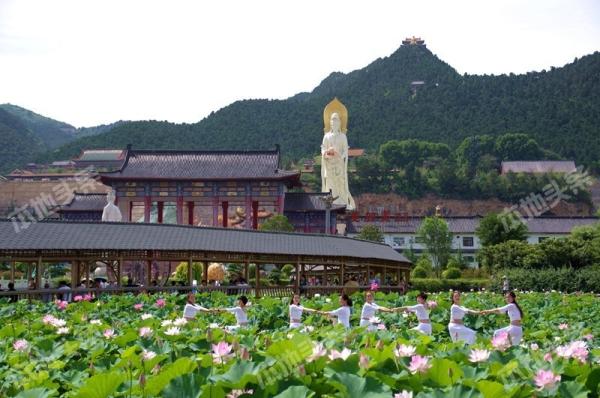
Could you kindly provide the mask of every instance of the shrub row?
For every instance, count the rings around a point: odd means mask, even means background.
[[[428,292],[441,292],[451,290],[470,291],[471,289],[476,290],[489,289],[490,285],[490,279],[445,279],[423,278],[414,278],[410,280],[411,289]]]
[[[490,289],[497,291],[502,290],[502,278],[505,274],[508,277],[511,289],[530,291],[545,291],[554,290],[568,292],[574,292],[578,291],[587,292],[600,291],[600,265],[595,265],[577,269],[565,267],[561,268],[551,268],[535,270],[513,268],[496,270],[491,279]]]

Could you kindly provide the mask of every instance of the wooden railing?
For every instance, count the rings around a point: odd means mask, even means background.
[[[112,286],[104,288],[87,288],[83,287],[74,289],[40,289],[30,290],[0,291],[0,299],[8,299],[16,297],[16,300],[25,299],[52,301],[59,298],[73,301],[76,296],[82,296],[89,294],[95,297],[102,295],[117,295],[130,293],[137,294],[175,293],[180,294],[186,294],[191,291],[198,293],[219,292],[229,295],[235,295],[258,296],[281,297],[289,297],[297,290],[293,284],[287,286],[260,286],[258,290],[251,286],[167,286],[145,287],[130,287],[124,286],[120,287]],[[370,286],[349,287],[345,286],[300,286],[300,294],[308,296],[319,294],[326,295],[336,293],[352,293],[359,291],[369,290]],[[401,288],[397,286],[380,286],[377,291],[403,293]]]

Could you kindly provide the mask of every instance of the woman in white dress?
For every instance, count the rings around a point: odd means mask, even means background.
[[[193,320],[198,312],[209,312],[209,310],[203,307],[196,304],[196,298],[194,292],[189,292],[187,296],[187,302],[184,307],[183,316],[186,320],[190,321]]]
[[[460,302],[461,296],[460,292],[455,290],[452,294],[451,298],[452,300],[452,304],[450,312],[450,321],[448,325],[450,336],[453,342],[460,340],[464,341],[468,344],[472,344],[475,342],[476,332],[468,327],[464,326],[463,319],[466,314],[477,315],[479,314],[479,312],[460,306]]]
[[[238,298],[238,306],[234,307],[226,308],[218,308],[210,309],[209,312],[219,313],[220,312],[229,312],[234,314],[236,318],[236,325],[232,326],[227,326],[227,329],[232,330],[242,327],[244,327],[248,325],[247,311],[246,306],[248,300],[246,296],[243,295]]]
[[[374,296],[372,291],[366,291],[365,303],[362,308],[360,322],[361,328],[366,326],[368,331],[372,331],[377,330],[377,324],[372,322],[371,321],[377,311],[388,312],[393,312],[393,310],[379,305],[374,302]]]
[[[346,328],[350,328],[350,316],[352,304],[351,300],[347,294],[342,294],[339,300],[340,306],[338,309],[331,311],[315,311],[320,314],[329,316],[332,320],[333,324],[340,323]]]
[[[412,306],[407,306],[394,308],[393,310],[398,312],[403,311],[408,312],[415,313],[419,322],[417,326],[411,329],[427,335],[432,335],[432,330],[431,323],[429,317],[429,307],[427,303],[427,296],[424,292],[420,292],[417,297],[417,304]]]
[[[319,311],[313,309],[307,308],[300,304],[300,294],[293,294],[291,302],[289,306],[290,329],[299,328],[302,326],[302,317],[303,311],[315,313]]]
[[[503,332],[508,334],[510,342],[514,346],[520,344],[523,335],[523,331],[521,322],[523,314],[521,309],[516,300],[516,293],[510,291],[505,294],[506,305],[498,308],[481,311],[481,314],[485,315],[490,314],[500,314],[507,313],[510,321],[510,325],[506,327],[499,329],[494,332],[494,338]]]

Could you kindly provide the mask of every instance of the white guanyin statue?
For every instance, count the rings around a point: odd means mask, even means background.
[[[356,208],[354,200],[349,192],[348,179],[348,144],[346,135],[347,117],[347,111],[345,106],[335,97],[325,108],[324,113],[325,134],[321,145],[322,163],[321,161],[322,192],[327,192],[331,191],[333,197],[337,197],[333,204],[345,205],[347,209],[351,211]]]
[[[112,189],[107,195],[107,205],[104,207],[102,215],[102,222],[122,222],[122,215],[119,208],[115,204],[115,194]]]

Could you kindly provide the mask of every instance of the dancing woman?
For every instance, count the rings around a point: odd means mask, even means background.
[[[324,315],[329,316],[332,320],[333,324],[340,323],[346,328],[350,328],[350,316],[352,304],[351,300],[347,294],[342,294],[339,299],[340,306],[338,309],[331,311],[327,311],[315,310],[314,312]]]
[[[366,294],[365,302],[362,308],[360,322],[360,326],[363,327],[367,326],[367,331],[373,331],[377,329],[377,326],[370,321],[374,316],[377,311],[388,312],[393,312],[393,310],[376,304],[374,301],[373,291],[367,291]]]
[[[317,313],[318,311],[313,309],[307,308],[300,304],[300,294],[293,294],[291,302],[289,306],[289,312],[290,324],[289,328],[293,329],[294,328],[298,328],[302,326],[302,322],[301,318],[302,318],[303,311]]]
[[[184,305],[183,316],[184,318],[189,321],[193,320],[198,312],[210,312],[210,310],[204,307],[200,306],[196,304],[196,298],[194,292],[189,292],[187,295],[187,302],[185,306]]]
[[[411,329],[427,335],[432,335],[432,330],[431,323],[429,317],[429,307],[426,300],[428,296],[424,292],[420,292],[417,297],[417,304],[412,306],[407,306],[394,308],[391,310],[398,312],[402,311],[415,313],[419,322],[417,326]]]
[[[451,297],[452,303],[450,314],[450,321],[448,325],[448,329],[453,343],[459,340],[463,340],[468,344],[472,344],[475,342],[476,332],[468,327],[464,326],[463,319],[466,314],[479,315],[479,312],[460,306],[461,295],[459,291],[454,290]]]
[[[238,298],[238,306],[234,307],[226,308],[217,308],[207,310],[214,313],[225,312],[229,312],[234,314],[236,318],[236,326],[228,326],[227,328],[231,330],[236,329],[240,327],[244,327],[248,325],[247,312],[246,305],[248,301],[246,296],[243,295]]]
[[[523,331],[521,322],[523,315],[522,311],[516,299],[516,293],[510,291],[505,294],[506,305],[495,309],[486,310],[479,312],[483,315],[492,314],[500,314],[507,313],[510,321],[510,325],[506,327],[499,329],[494,332],[494,337],[496,337],[502,333],[507,333],[512,345],[518,345],[521,341],[523,335]]]

